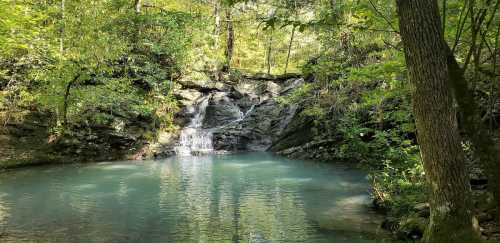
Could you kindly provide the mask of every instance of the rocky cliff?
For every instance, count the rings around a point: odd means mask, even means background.
[[[200,100],[208,100],[203,116],[201,128],[211,133],[212,145],[214,152],[264,151],[269,150],[285,130],[297,113],[297,107],[278,103],[279,98],[287,95],[296,87],[305,82],[299,75],[293,75],[269,77],[247,76],[242,75],[237,78],[229,78],[224,81],[198,80],[181,80],[174,93],[182,106],[181,111],[177,114],[176,119],[180,127],[186,127],[199,111]],[[173,138],[160,146],[156,145],[153,154],[157,157],[164,157],[174,154],[175,147],[179,145],[178,139]]]
[[[54,163],[133,159],[162,158],[174,155],[180,146],[190,146],[194,143],[197,147],[211,150],[215,153],[222,153],[248,151],[275,151],[293,157],[315,157],[304,154],[305,145],[314,146],[310,144],[313,140],[312,121],[299,115],[302,106],[280,104],[280,100],[306,81],[298,75],[272,76],[253,76],[241,75],[226,76],[215,82],[214,78],[198,79],[186,78],[178,82],[173,92],[181,108],[174,118],[179,129],[159,132],[151,118],[135,116],[125,109],[114,112],[108,123],[95,126],[87,124],[76,127],[72,127],[71,131],[57,137],[53,136],[50,130],[50,116],[39,111],[29,112],[18,121],[11,120],[3,126],[0,138],[0,155],[2,159],[1,168],[28,164],[54,162]],[[201,134],[211,141],[194,141]],[[196,116],[199,121],[198,125],[192,124]],[[202,100],[206,103],[201,112],[200,107]],[[190,133],[184,132],[189,127]]]

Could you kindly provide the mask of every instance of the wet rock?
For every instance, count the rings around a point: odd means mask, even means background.
[[[301,149],[305,147],[307,143],[313,141],[314,134],[312,130],[314,121],[312,118],[304,116],[297,116],[299,115],[293,117],[293,118],[287,126],[283,131],[279,137],[275,138],[274,142],[270,150],[274,152],[279,152],[286,156],[291,155],[296,151],[300,152]],[[296,114],[300,113],[299,109]]]
[[[213,147],[218,151],[260,151],[267,150],[286,130],[290,136],[297,131],[285,129],[292,121],[298,111],[297,107],[282,105],[277,102],[277,98],[283,95],[287,95],[289,91],[303,83],[303,79],[296,76],[284,77],[273,77],[261,78],[242,75],[234,76],[230,79],[219,79],[220,81],[207,81],[202,75],[198,77],[190,77],[180,81],[181,90],[176,92],[176,97],[181,101],[182,111],[175,116],[176,124],[183,128],[194,118],[196,102],[203,97],[210,97],[208,105],[205,110],[202,128],[212,131],[213,137]],[[321,156],[327,156],[328,152],[324,149]],[[301,128],[299,125],[294,128]]]
[[[210,98],[208,107],[206,108],[205,119],[203,123],[203,128],[215,128],[229,123],[236,120],[240,117],[241,112],[235,101],[228,96],[228,93],[224,92],[216,92]]]

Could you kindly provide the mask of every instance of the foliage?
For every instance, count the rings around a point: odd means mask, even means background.
[[[405,66],[402,55],[402,45],[397,27],[394,1],[376,0],[366,1],[319,1],[321,8],[315,12],[315,19],[304,25],[314,30],[322,46],[322,53],[314,58],[304,66],[304,73],[314,77],[314,83],[303,88],[314,87],[307,92],[298,91],[289,96],[289,102],[307,102],[303,115],[313,116],[323,124],[321,129],[336,130],[342,141],[336,150],[335,157],[339,159],[361,161],[369,168],[374,190],[373,196],[394,214],[399,216],[412,214],[414,203],[427,201],[422,165],[420,161],[418,145],[415,136],[415,127],[411,113],[410,87],[406,79]],[[491,135],[498,129],[498,61],[498,38],[500,31],[498,13],[499,1],[442,1],[441,7],[445,37],[469,83],[469,88],[480,104],[478,113],[483,114],[482,122],[488,121]],[[469,143],[466,137],[463,143]],[[333,136],[330,131],[327,136]]]
[[[1,104],[3,109],[24,109],[29,105],[54,114],[54,128],[60,127],[65,119],[74,125],[85,124],[104,124],[117,113],[124,112],[152,118],[158,126],[171,127],[176,105],[170,91],[173,80],[177,78],[182,69],[186,51],[191,39],[186,33],[187,28],[193,23],[193,18],[186,13],[157,9],[136,13],[130,1],[70,1],[32,4],[27,1],[10,1],[2,0],[2,9],[8,17],[0,22],[0,49],[5,50],[0,53],[0,85],[2,89],[2,100]]]
[[[190,1],[174,1],[168,4],[168,8],[179,11],[196,13],[197,24],[190,33],[193,39],[192,47],[187,53],[189,68],[185,72],[209,71],[213,72],[221,69],[225,61],[224,53],[227,43],[227,20],[225,14],[227,10],[231,12],[235,36],[234,50],[231,67],[252,73],[267,72],[267,57],[269,45],[271,47],[271,74],[280,74],[284,72],[293,26],[304,26],[297,29],[292,42],[288,72],[299,72],[302,64],[312,55],[318,51],[317,41],[311,31],[306,28],[306,24],[311,18],[315,5],[314,1],[297,1],[297,8],[291,6],[289,1],[278,0],[268,1],[256,0],[228,1],[224,0],[202,1],[188,0]],[[215,19],[218,15],[221,21],[220,32],[215,31]],[[290,16],[291,8],[296,14]],[[275,25],[271,26],[269,21],[275,21]],[[220,4],[220,10],[215,10]]]
[[[306,84],[289,95],[282,103],[302,103],[305,108],[300,114],[313,117],[320,131],[317,136],[340,137],[341,143],[335,145],[333,157],[338,160],[359,162],[370,171],[370,177],[373,187],[373,196],[380,206],[390,209],[392,214],[401,216],[412,213],[414,203],[426,202],[424,176],[417,143],[415,137],[415,127],[411,110],[410,86],[406,79],[403,53],[397,48],[399,39],[389,32],[366,32],[371,28],[377,28],[385,24],[385,20],[365,16],[373,15],[368,6],[354,4],[350,5],[346,2],[337,8],[327,8],[329,2],[318,15],[319,19],[312,25],[317,33],[324,48],[323,53],[310,61],[303,69],[305,75],[314,77],[314,82]],[[333,21],[343,25],[324,25]]]

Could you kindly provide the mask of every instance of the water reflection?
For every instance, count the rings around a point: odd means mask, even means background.
[[[9,215],[9,213],[10,209],[6,203],[3,199],[6,195],[5,193],[0,193],[0,235],[4,234],[4,232],[6,229],[6,223],[4,222],[7,222]]]
[[[264,154],[255,154],[175,158],[158,162],[142,162],[104,163],[82,166],[46,167],[32,168],[0,174],[0,234],[5,230],[4,239],[14,241],[27,240],[38,241],[105,242],[338,242],[343,243],[372,242],[377,232],[378,217],[365,207],[367,200],[365,175],[358,171],[340,167],[295,161],[290,161]]]

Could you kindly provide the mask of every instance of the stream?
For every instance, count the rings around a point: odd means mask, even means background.
[[[46,166],[26,168],[0,173],[0,241],[69,242],[292,242],[326,242],[347,243],[380,242],[384,234],[379,228],[381,217],[371,210],[368,192],[369,185],[364,172],[346,166],[285,159],[266,153],[246,153],[232,155],[180,156],[158,161],[129,161],[78,165]]]

